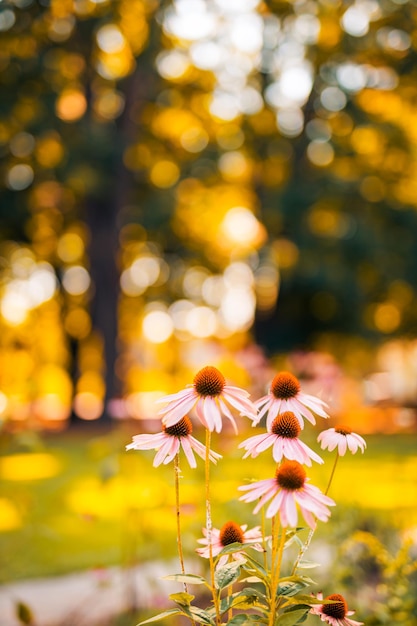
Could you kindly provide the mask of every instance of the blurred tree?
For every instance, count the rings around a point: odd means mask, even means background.
[[[78,416],[91,420],[106,413],[111,399],[126,396],[126,406],[113,405],[111,411],[147,416],[153,390],[166,390],[207,358],[227,358],[255,338],[270,354],[316,345],[335,351],[340,358],[354,363],[359,353],[350,337],[375,343],[416,330],[414,231],[416,224],[415,41],[413,4],[406,2],[261,2],[257,0],[176,1],[159,3],[152,0],[13,0],[0,5],[0,143],[3,155],[0,218],[2,245],[0,411],[17,419],[64,420],[72,404]],[[9,372],[11,357],[20,366]]]

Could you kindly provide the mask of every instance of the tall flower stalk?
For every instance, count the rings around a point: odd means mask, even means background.
[[[215,587],[215,571],[213,554],[212,531],[211,503],[210,492],[210,457],[211,435],[211,431],[206,428],[206,450],[205,473],[205,493],[206,515],[206,535],[208,544],[209,554],[210,580],[213,600],[216,616],[217,625],[221,623],[218,598]]]
[[[182,544],[181,523],[180,497],[179,490],[179,479],[181,474],[180,469],[179,458],[179,454],[177,453],[174,459],[175,488],[176,512],[177,540],[178,551],[181,573],[185,575],[185,570],[183,552]],[[184,591],[188,592],[187,585],[184,581]]]

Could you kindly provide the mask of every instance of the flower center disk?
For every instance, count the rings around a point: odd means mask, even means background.
[[[294,439],[297,438],[301,431],[301,427],[298,420],[292,411],[288,411],[278,415],[274,420],[271,426],[271,431],[272,433],[284,438]]]
[[[348,611],[347,603],[342,595],[338,594],[331,594],[324,599],[336,601],[331,604],[325,604],[322,609],[323,613],[331,617],[338,619],[343,619],[346,615]]]
[[[222,373],[216,368],[212,366],[206,366],[199,371],[195,376],[193,384],[196,392],[201,396],[209,396],[214,397],[219,396],[222,392],[226,383],[226,381]]]
[[[341,426],[337,426],[339,427],[335,427],[335,432],[342,435],[346,436],[352,433],[352,431],[349,427]]]
[[[296,461],[286,461],[276,470],[276,481],[280,487],[288,491],[295,491],[302,488],[304,485],[307,475],[302,465]]]
[[[298,380],[294,375],[289,372],[284,371],[277,374],[274,378],[271,384],[271,393],[278,399],[283,399],[283,400],[292,398],[296,396],[300,390],[300,384]]]
[[[191,421],[188,416],[184,416],[175,424],[167,427],[163,425],[163,429],[168,435],[176,437],[186,437],[192,433],[192,425]]]
[[[225,523],[220,530],[220,535],[219,535],[222,546],[226,546],[236,542],[240,543],[244,543],[244,537],[242,529],[235,522],[231,521]]]

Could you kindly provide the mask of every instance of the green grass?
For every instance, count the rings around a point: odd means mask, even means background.
[[[132,436],[128,425],[122,425],[110,433],[97,433],[90,427],[47,436],[39,440],[31,435],[3,438],[0,459],[1,484],[0,499],[0,551],[1,559],[0,582],[61,574],[72,571],[116,564],[127,565],[145,560],[176,555],[174,472],[172,464],[154,469],[152,463],[154,452],[124,451]],[[338,502],[330,522],[316,534],[336,542],[356,525],[380,529],[391,527],[402,528],[416,524],[417,476],[417,435],[367,436],[368,448],[364,455],[347,455],[340,459],[330,494]],[[212,448],[223,453],[224,458],[211,468],[213,524],[218,527],[229,519],[255,526],[260,520],[252,516],[252,508],[238,501],[237,486],[252,478],[259,479],[273,476],[274,464],[268,451],[256,459],[242,460],[242,451],[237,449],[236,438],[214,435]],[[196,471],[183,464],[181,486],[183,538],[185,554],[193,554],[205,522],[204,483],[204,464],[201,460]],[[325,489],[335,455],[323,452],[324,466],[314,466],[309,473],[312,483]],[[238,442],[249,435],[241,432]],[[318,445],[311,441],[310,445],[318,451]]]

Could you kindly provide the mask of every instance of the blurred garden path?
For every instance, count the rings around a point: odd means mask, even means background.
[[[169,594],[178,591],[178,584],[171,581],[160,580],[162,576],[177,572],[178,564],[164,561],[148,563],[134,568],[108,568],[49,578],[20,581],[0,586],[0,626],[22,626],[16,615],[16,606],[20,601],[29,607],[33,615],[33,626],[95,626],[107,624],[113,616],[129,610],[141,609],[152,613],[167,605]]]

